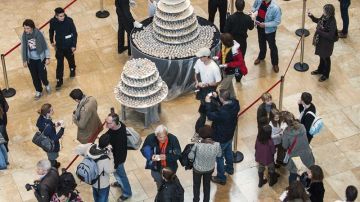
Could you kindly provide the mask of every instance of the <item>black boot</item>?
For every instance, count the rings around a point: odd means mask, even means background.
[[[76,76],[75,69],[76,68],[71,68],[70,71],[70,78],[74,78]]]
[[[62,79],[58,79],[57,82],[55,89],[58,90],[60,90],[63,83],[63,80]]]
[[[61,164],[58,162],[56,161],[58,160],[50,160],[51,164],[51,166],[57,169],[59,168]]]
[[[278,174],[274,172],[273,173],[269,173],[270,177],[269,187],[270,186],[272,186],[276,184],[277,183],[279,174]]]
[[[259,188],[263,186],[263,185],[267,183],[267,180],[263,178],[264,176],[264,172],[258,172],[259,180],[258,188],[259,186]]]

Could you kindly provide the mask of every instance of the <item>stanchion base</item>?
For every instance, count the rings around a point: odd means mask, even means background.
[[[243,162],[244,156],[240,151],[235,151],[234,153],[233,151],[234,163],[240,163],[242,160]]]
[[[301,29],[297,29],[295,33],[296,33],[296,35],[300,37],[304,34],[304,37],[306,37],[310,35],[310,32],[306,29],[299,28]]]
[[[16,94],[16,90],[14,88],[11,88],[7,89],[3,89],[2,92],[5,98],[6,97],[7,98],[12,97]]]
[[[101,18],[107,18],[110,14],[108,11],[104,10],[103,11],[99,10],[101,11],[96,12],[96,17]]]
[[[304,63],[301,63],[299,62],[294,65],[294,69],[300,72],[304,72],[308,70],[309,68],[308,64]]]

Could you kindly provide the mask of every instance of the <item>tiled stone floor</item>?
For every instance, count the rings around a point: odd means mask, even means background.
[[[64,119],[67,125],[59,160],[64,165],[70,162],[74,154],[76,127],[71,121],[71,114],[76,105],[68,96],[72,88],[79,87],[87,94],[97,97],[99,107],[98,112],[103,119],[107,115],[110,107],[114,106],[119,110],[119,103],[114,99],[113,88],[118,80],[124,64],[129,58],[126,54],[118,55],[116,45],[117,20],[113,0],[105,0],[105,8],[111,12],[110,18],[102,19],[95,18],[95,14],[99,7],[99,0],[78,0],[67,10],[67,14],[74,19],[79,33],[76,57],[78,70],[76,78],[71,80],[67,77],[69,72],[66,66],[64,86],[61,91],[46,95],[36,102],[32,98],[34,92],[29,71],[22,67],[19,48],[6,57],[10,86],[16,88],[17,92],[15,97],[8,99],[10,105],[8,131],[10,138],[10,166],[8,170],[0,172],[0,202],[36,201],[32,193],[25,190],[24,185],[35,178],[35,163],[40,159],[46,157],[45,153],[32,144],[31,139],[36,129],[37,109],[44,103],[48,102],[53,104],[55,112],[54,119]],[[360,52],[359,15],[360,2],[353,0],[350,9],[351,24],[349,37],[336,43],[332,61],[332,69],[330,79],[320,84],[309,72],[303,73],[296,72],[291,67],[286,77],[283,108],[298,114],[296,104],[302,91],[308,91],[314,95],[314,102],[320,115],[324,118],[326,127],[319,136],[314,138],[312,146],[317,162],[325,170],[325,201],[332,201],[342,198],[347,185],[352,184],[360,188],[360,72],[359,68]],[[260,66],[253,66],[253,60],[257,57],[258,50],[256,30],[249,33],[246,61],[250,73],[243,79],[241,84],[236,83],[237,96],[243,109],[280,78],[281,73],[285,71],[298,40],[293,31],[300,27],[302,0],[285,1],[277,0],[283,11],[282,23],[277,32],[277,42],[280,58],[280,73],[276,74],[272,71],[269,57]],[[236,165],[235,174],[230,177],[226,186],[211,184],[211,200],[216,201],[237,201],[241,202],[252,201],[278,201],[278,197],[287,185],[287,177],[285,169],[279,169],[282,174],[279,183],[272,188],[266,185],[261,189],[257,188],[257,171],[254,159],[254,144],[256,132],[256,105],[239,119],[238,147],[245,155],[244,161]],[[53,9],[58,6],[65,6],[71,0],[33,0],[29,1],[11,0],[0,0],[0,18],[2,23],[0,31],[0,52],[4,53],[18,42],[23,30],[21,26],[24,19],[33,18],[39,27],[53,15]],[[192,93],[164,103],[162,107],[161,122],[169,127],[170,131],[178,136],[183,147],[187,144],[194,131],[193,127],[197,116],[197,104]],[[130,151],[126,163],[126,169],[134,194],[130,201],[152,201],[157,193],[149,171],[144,169],[145,162],[139,151]],[[319,16],[325,3],[335,4],[338,27],[342,26],[338,0],[320,0],[308,2],[308,7],[315,15]],[[178,174],[185,189],[185,201],[192,201],[192,172],[179,168]],[[151,125],[148,129],[143,129],[142,116],[137,114],[130,114],[126,124],[138,130],[144,137],[155,129],[156,124]],[[313,54],[314,48],[311,44],[313,34],[305,40],[305,62],[310,65],[310,71],[317,67],[318,57]],[[133,12],[135,18],[139,20],[145,19],[147,14],[147,2],[138,0]],[[197,14],[207,18],[207,1],[193,0],[192,4]],[[78,188],[84,201],[92,201],[91,187],[81,183]],[[50,82],[55,87],[55,76],[56,60],[52,59],[48,72]],[[120,194],[119,190],[111,188],[110,201],[115,201]],[[315,24],[306,18],[306,27],[314,34]],[[279,86],[272,91],[274,99],[278,102]],[[299,60],[299,50],[294,58],[295,63]],[[251,0],[246,3],[246,10],[250,9]],[[3,88],[3,77],[1,76],[1,85]],[[47,37],[48,27],[44,28]],[[69,170],[74,171],[74,166]]]

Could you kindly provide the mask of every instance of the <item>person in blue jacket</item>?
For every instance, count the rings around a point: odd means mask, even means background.
[[[217,168],[217,175],[212,177],[211,180],[216,183],[223,185],[227,184],[226,183],[226,179],[225,172],[231,175],[234,173],[232,144],[234,134],[237,124],[237,116],[240,109],[239,101],[234,98],[231,98],[229,90],[221,90],[218,97],[217,93],[208,94],[205,99],[206,105],[207,117],[212,123],[212,127],[214,131],[213,140],[220,143],[220,146],[222,150],[222,156],[216,158]],[[218,106],[214,98],[219,97],[221,106]],[[224,157],[226,165],[224,167]]]
[[[275,0],[255,0],[255,1],[252,7],[252,12],[256,17],[255,24],[256,22],[258,33],[258,39],[259,47],[260,51],[258,56],[254,63],[256,65],[260,63],[261,61],[265,59],[266,55],[267,48],[266,41],[269,45],[271,57],[271,64],[272,62],[274,72],[277,73],[279,72],[279,67],[278,65],[279,61],[278,54],[278,50],[276,44],[276,31],[281,21],[281,15],[282,15],[280,7],[277,5]]]
[[[51,117],[54,113],[53,109],[51,104],[47,103],[43,104],[41,108],[38,112],[40,114],[36,124],[36,125],[41,133],[42,132],[52,140],[54,141],[55,147],[53,151],[49,152],[47,152],[48,159],[51,163],[52,167],[60,168],[60,164],[61,163],[57,162],[58,155],[59,157],[60,145],[59,140],[62,136],[64,133],[64,127],[65,129],[64,122],[62,120],[55,123],[53,122]],[[61,128],[56,133],[56,128],[60,128],[59,127]]]
[[[177,161],[181,155],[181,148],[178,140],[176,136],[172,134],[168,133],[168,129],[163,125],[159,125],[155,130],[155,132],[147,136],[145,140],[141,149],[142,154],[147,160],[145,169],[151,169],[151,175],[156,183],[158,189],[160,187],[162,182],[161,169],[168,167],[174,172],[176,172],[178,167]]]

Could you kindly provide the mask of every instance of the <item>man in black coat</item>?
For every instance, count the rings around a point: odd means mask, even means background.
[[[75,77],[75,71],[76,67],[75,63],[74,52],[76,51],[77,37],[77,33],[75,25],[72,19],[66,15],[64,9],[60,7],[55,9],[55,15],[50,21],[49,36],[51,44],[56,50],[56,56],[57,62],[56,77],[57,81],[56,90],[60,89],[63,83],[64,63],[64,56],[67,60],[69,65],[70,71],[70,78]],[[55,34],[55,43],[54,40],[54,32]]]
[[[211,102],[211,97],[217,97],[216,93],[209,95],[205,98],[206,106],[206,112],[207,117],[212,123],[212,128],[214,129],[214,133],[213,140],[220,143],[222,151],[222,157],[217,157],[216,161],[217,163],[217,176],[213,176],[211,180],[216,183],[223,185],[227,184],[226,183],[226,179],[225,172],[231,175],[234,173],[233,162],[233,158],[232,143],[235,130],[237,123],[237,115],[240,110],[240,106],[238,100],[230,97],[230,92],[227,90],[220,90],[219,98],[222,105],[219,107],[215,104]],[[224,167],[224,157],[226,165]]]
[[[230,33],[233,37],[235,41],[236,41],[240,44],[240,48],[244,58],[246,53],[247,45],[247,36],[248,38],[247,32],[248,30],[252,30],[254,27],[254,22],[249,15],[244,14],[243,12],[245,5],[245,4],[244,0],[236,0],[235,5],[235,6],[237,10],[234,14],[230,15],[226,21],[224,31],[226,33]]]
[[[39,202],[49,202],[52,196],[55,192],[58,186],[59,180],[59,176],[58,172],[56,168],[52,167],[50,161],[46,159],[42,160],[40,160],[37,164],[37,173],[40,177],[40,179],[36,180],[35,181],[36,187],[35,185],[34,192],[35,196]]]
[[[115,113],[113,107],[110,113],[106,119],[106,126],[109,130],[103,135],[109,136],[111,147],[112,145],[112,150],[114,157],[114,163],[115,169],[114,176],[117,182],[112,184],[114,186],[119,186],[122,190],[122,194],[117,201],[124,201],[132,196],[132,192],[131,188],[125,169],[124,165],[127,157],[127,137],[126,128],[125,124],[121,122],[119,116]]]
[[[134,19],[130,11],[130,2],[129,0],[115,0],[116,11],[118,19],[118,52],[119,54],[123,53],[127,48],[128,50],[128,55],[131,55],[130,42],[130,34],[132,30],[134,27],[138,28],[142,28],[142,24],[134,20]],[[125,35],[125,30],[127,34],[128,46],[125,46],[125,41],[124,43]],[[136,2],[132,1],[131,2],[133,4]]]

